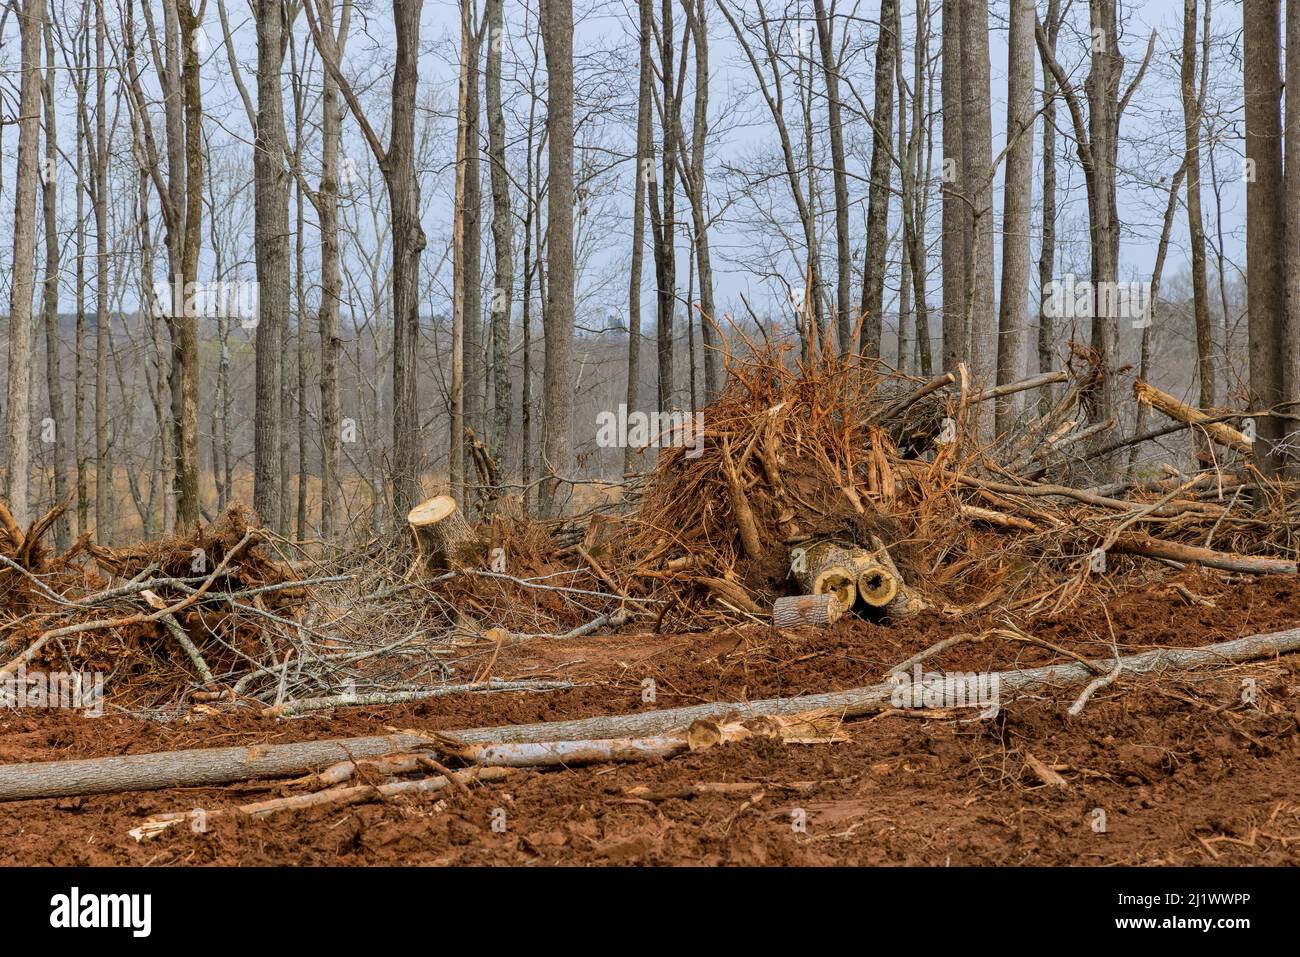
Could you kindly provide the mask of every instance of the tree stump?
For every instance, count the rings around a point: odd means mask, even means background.
[[[772,613],[773,624],[777,627],[826,626],[833,624],[839,619],[843,611],[838,598],[832,593],[817,595],[805,595],[787,596],[777,599],[773,606]]]
[[[471,563],[477,555],[479,543],[471,527],[461,513],[452,497],[444,495],[428,499],[408,512],[408,520],[417,548],[417,557],[413,568],[419,567],[428,572],[450,569]]]

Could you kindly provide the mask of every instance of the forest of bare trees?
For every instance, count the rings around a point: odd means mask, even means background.
[[[304,0],[11,0],[0,15],[0,205],[5,220],[3,497],[20,525],[68,499],[55,531],[60,547],[90,531],[100,543],[191,528],[236,500],[249,501],[271,530],[303,540],[350,540],[389,528],[429,494],[447,491],[469,507],[508,495],[536,516],[554,516],[653,463],[635,447],[606,448],[596,434],[601,413],[704,410],[728,386],[727,358],[744,343],[791,341],[797,356],[827,349],[919,378],[959,371],[974,392],[1066,367],[1088,369],[1079,403],[1098,455],[1089,462],[1097,485],[1142,473],[1155,446],[1124,442],[1149,430],[1147,406],[1124,401],[1135,379],[1153,382],[1199,410],[1252,409],[1255,464],[1266,477],[1295,473],[1300,366],[1300,176],[1287,175],[1300,156],[1300,62],[1284,51],[1300,38],[1300,0],[1153,0],[1133,5],[1107,0],[890,0],[849,6],[834,0],[665,0],[633,4],[560,0]],[[1054,405],[1062,385],[1007,393],[980,425],[988,442]]]

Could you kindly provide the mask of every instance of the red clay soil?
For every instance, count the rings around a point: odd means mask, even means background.
[[[891,713],[849,723],[847,743],[799,746],[758,739],[649,764],[593,766],[514,774],[502,782],[383,802],[282,813],[264,820],[218,817],[204,834],[177,827],[139,844],[127,832],[152,814],[195,808],[217,809],[295,792],[292,785],[273,782],[0,804],[0,865],[323,864],[955,864],[1300,864],[1300,655],[1235,668],[1122,679],[1099,692],[1076,720],[1064,715],[1078,689],[1005,703],[995,719],[939,718]],[[443,697],[412,705],[278,721],[251,713],[207,714],[168,724],[111,715],[92,720],[58,712],[0,712],[0,761],[8,763],[381,733],[384,728],[439,730],[623,713],[702,702],[796,695],[879,683],[888,668],[948,635],[977,630],[995,620],[951,622],[936,615],[889,627],[847,618],[828,631],[781,632],[758,624],[694,634],[604,636],[569,642],[536,640],[501,648],[491,668],[498,677],[567,677],[584,685],[564,692]],[[1189,572],[1168,583],[1033,623],[1032,634],[1096,659],[1161,646],[1196,646],[1300,624],[1300,582],[1289,577],[1236,585]],[[991,641],[956,647],[927,666],[950,671],[1024,667],[1062,660],[1052,651],[1016,643]],[[1033,765],[1054,767],[1066,785],[1045,785]],[[720,783],[743,784],[724,793],[692,794],[692,787]],[[1242,701],[1244,680],[1253,679],[1255,703]],[[655,702],[641,700],[647,677],[654,680]]]

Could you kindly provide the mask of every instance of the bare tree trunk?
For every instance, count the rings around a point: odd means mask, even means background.
[[[96,232],[96,284],[95,409],[96,479],[95,538],[102,544],[111,540],[113,532],[110,510],[113,489],[111,464],[109,460],[108,389],[108,359],[111,318],[109,307],[109,252],[113,242],[108,233],[108,164],[106,75],[107,63],[105,53],[106,27],[102,5],[97,3],[95,28],[96,104],[91,169],[92,201]]]
[[[930,40],[932,33],[932,14],[929,0],[916,0],[917,39],[914,45],[913,69],[914,79],[912,157],[909,164],[913,178],[912,201],[908,210],[910,217],[910,252],[916,311],[916,349],[919,373],[927,377],[934,374],[927,288],[930,275],[926,234],[930,196],[929,189],[915,189],[916,178],[921,176],[927,185],[931,180],[933,152],[934,106],[933,60],[930,55]],[[925,152],[924,166],[921,159],[923,144]]]
[[[1002,267],[999,323],[997,381],[1000,386],[1022,379],[1026,374],[1032,184],[1033,176],[1034,70],[1034,0],[1011,0],[1009,32],[1007,125],[1008,152],[1004,180]],[[996,433],[1005,434],[1012,429],[1020,410],[1019,393],[999,399],[996,408]]]
[[[13,231],[13,274],[10,287],[7,416],[8,455],[5,495],[12,515],[21,526],[29,521],[30,430],[33,321],[32,303],[35,284],[35,260],[36,200],[40,163],[42,25],[45,13],[44,0],[25,0],[21,10],[21,69],[17,171]]]
[[[181,266],[182,279],[187,285],[196,281],[201,238],[202,192],[204,145],[202,133],[199,50],[195,38],[201,27],[200,18],[189,6],[190,0],[177,0],[180,28],[185,138],[185,201],[183,251]],[[199,356],[197,318],[191,315],[192,309],[187,308],[174,320],[179,336],[180,384],[181,400],[180,405],[177,483],[179,494],[177,522],[184,529],[196,528],[200,520],[198,457]]]
[[[475,0],[461,0],[463,8],[461,48],[464,95],[460,113],[460,125],[465,145],[460,161],[463,167],[460,216],[462,224],[460,254],[459,293],[462,298],[463,328],[464,417],[466,426],[482,435],[484,399],[483,389],[481,231],[480,119],[479,52],[481,36],[477,30]],[[464,503],[469,501],[468,489],[473,482],[473,467],[466,457]]]
[[[1284,351],[1281,347],[1282,317],[1287,313],[1285,252],[1287,245],[1280,114],[1281,74],[1278,0],[1254,0],[1243,5],[1243,44],[1245,116],[1245,146],[1247,169],[1247,275],[1250,407],[1273,410],[1284,398]],[[1265,476],[1277,476],[1283,469],[1283,455],[1278,447],[1284,436],[1283,419],[1265,416],[1256,423],[1255,464]]]
[[[322,88],[322,169],[317,201],[321,249],[321,296],[319,317],[320,359],[320,403],[322,508],[321,536],[329,542],[339,531],[338,505],[341,452],[341,410],[338,366],[341,349],[340,305],[342,291],[338,228],[339,158],[344,107],[340,98],[339,85],[332,72],[326,68]],[[339,25],[335,33],[333,0],[322,0],[320,7],[321,29],[329,36],[332,47],[341,57],[346,41],[352,7],[351,0],[343,0]]]
[[[966,250],[969,275],[965,325],[969,335],[970,367],[973,382],[980,388],[986,388],[995,381],[997,357],[997,317],[994,310],[994,247],[992,200],[992,148],[990,74],[987,10],[986,4],[965,4],[962,13],[962,59],[964,83],[962,102],[963,157],[965,197],[971,206],[971,242]]]
[[[470,50],[473,40],[472,10],[468,2],[461,0],[460,7],[461,42],[459,63],[453,217],[453,273],[452,296],[451,387],[449,407],[448,475],[449,493],[463,509],[468,507],[466,480],[465,429],[467,424],[465,375],[467,310],[466,305],[467,284],[465,278],[468,240],[466,194],[467,190],[468,154],[477,147],[470,137],[468,108],[471,86],[476,86],[477,78],[471,73],[472,61]]]
[[[57,183],[56,168],[58,154],[54,83],[56,70],[55,66],[52,13],[47,12],[43,25],[46,70],[44,86],[45,153],[42,180],[45,263],[43,297],[46,355],[46,383],[53,437],[50,447],[56,503],[63,503],[68,496],[67,445],[67,421],[63,395],[61,364],[61,343],[59,331],[59,292],[60,250],[57,216]],[[62,553],[71,545],[69,517],[65,513],[57,519],[54,530],[56,548]]]
[[[901,6],[900,2],[895,4],[895,81],[897,89],[897,153],[901,179],[900,200],[902,214],[899,297],[896,363],[896,368],[906,374],[912,366],[914,332],[916,319],[913,309],[912,247],[915,162],[915,151],[919,141],[919,130],[914,127],[909,131],[909,115],[908,92],[903,70],[904,59]],[[918,22],[914,44],[920,45],[922,28]],[[919,86],[912,90],[914,98],[918,93]]]
[[[285,362],[284,339],[289,310],[288,172],[283,161],[286,150],[281,76],[285,46],[283,0],[256,0],[257,68],[257,115],[253,150],[256,268],[259,310],[255,339],[254,508],[266,526],[283,534],[288,517],[281,513],[282,479],[281,448],[288,423],[282,420],[282,388]]]
[[[394,356],[393,377],[394,521],[404,521],[406,513],[420,501],[420,451],[422,444],[417,398],[417,362],[419,330],[419,259],[427,241],[420,220],[420,187],[415,173],[414,134],[418,72],[420,18],[424,0],[393,0],[396,52],[393,75],[390,139],[383,168],[392,210],[393,250]]]
[[[653,28],[653,10],[649,2],[638,3],[639,18],[639,70],[636,157],[628,303],[628,352],[626,405],[628,410],[637,410],[639,405],[641,333],[641,300],[644,251],[645,211],[647,187],[653,181],[652,102],[653,67],[652,56]],[[637,451],[629,442],[624,448],[624,474],[632,473],[635,467]]]
[[[1054,319],[1049,305],[1054,272],[1056,217],[1056,108],[1057,92],[1056,79],[1045,59],[1043,65],[1042,149],[1043,155],[1041,247],[1038,265],[1039,291],[1038,372],[1048,372],[1054,363],[1055,339]],[[1054,54],[1060,23],[1060,0],[1048,0],[1046,34],[1048,46]],[[1050,385],[1044,386],[1039,398],[1039,413],[1046,413],[1052,405],[1052,391]]]
[[[1212,407],[1216,400],[1215,363],[1215,345],[1208,303],[1204,230],[1201,205],[1200,138],[1201,106],[1195,82],[1196,66],[1197,0],[1184,0],[1184,24],[1181,71],[1181,92],[1185,131],[1186,157],[1186,189],[1189,231],[1190,235],[1193,297],[1200,390],[1199,405],[1205,409]],[[1295,75],[1300,79],[1300,65]],[[1295,154],[1300,160],[1300,146]]]
[[[544,316],[545,352],[543,410],[543,466],[545,479],[540,487],[539,504],[543,516],[555,516],[562,507],[558,477],[568,476],[572,454],[573,381],[571,356],[574,327],[573,205],[574,201],[573,22],[572,0],[543,0],[543,33],[549,88],[547,120],[549,180],[547,229],[548,259],[548,289]]]
[[[524,512],[529,513],[534,496],[532,488],[533,463],[532,392],[532,283],[535,275],[538,281],[538,303],[545,303],[545,290],[542,259],[541,196],[541,143],[534,148],[538,102],[536,93],[539,64],[538,44],[531,44],[532,58],[529,77],[529,117],[526,131],[525,212],[523,227],[524,241],[522,261],[523,271],[521,323],[522,357],[520,404],[521,410],[521,438],[520,477]],[[543,18],[539,9],[537,16],[537,34],[542,32]],[[534,256],[534,241],[537,248]]]
[[[1096,296],[1096,307],[1092,322],[1091,343],[1100,376],[1086,403],[1092,423],[1105,422],[1117,414],[1119,402],[1118,357],[1118,318],[1115,312],[1115,296],[1107,292],[1115,288],[1118,275],[1115,253],[1118,239],[1118,224],[1113,217],[1115,206],[1115,156],[1118,125],[1118,91],[1124,61],[1119,52],[1114,0],[1091,0],[1090,7],[1094,41],[1092,45],[1091,70],[1085,88],[1089,105],[1088,121],[1094,189],[1090,190],[1092,271],[1093,288],[1108,294]],[[1109,477],[1115,473],[1115,456],[1107,456],[1097,462],[1101,475]]]
[[[1281,399],[1290,403],[1300,402],[1300,344],[1296,341],[1300,334],[1300,172],[1288,177],[1285,207],[1287,254],[1286,280],[1287,308],[1278,330]],[[1300,78],[1300,0],[1286,0],[1286,27],[1287,49],[1294,52],[1286,60],[1286,160],[1288,170],[1300,171],[1300,92]],[[1292,404],[1286,410],[1293,418],[1280,421],[1277,433],[1294,436],[1300,429],[1295,416],[1300,413],[1300,405]],[[1300,459],[1290,441],[1291,455],[1285,464],[1290,478],[1300,476]]]
[[[840,64],[834,48],[834,25],[827,11],[824,0],[814,0],[814,4],[826,93],[828,128],[832,156],[835,202],[837,254],[836,330],[840,353],[846,355],[851,347],[850,341],[854,324],[851,300],[852,269],[849,218],[849,199],[839,86]],[[896,8],[898,0],[884,0],[881,9],[880,45],[877,49],[877,84],[880,77],[882,50],[886,36],[895,29],[892,22],[885,27],[886,8],[892,3]],[[874,186],[876,156],[873,145],[872,178]],[[875,328],[877,332],[876,351],[879,352],[879,322],[877,317]],[[876,107],[880,109],[880,89],[878,85]]]
[[[674,86],[674,33],[671,0],[663,0],[660,33],[662,88],[661,100],[662,120],[662,199],[657,182],[652,178],[648,185],[650,199],[654,255],[657,285],[657,361],[659,410],[666,411],[671,408],[674,385],[674,318],[676,303],[675,222],[676,128],[674,119],[680,107],[676,102]]]
[[[85,267],[87,248],[85,218],[86,178],[85,161],[89,132],[86,126],[89,65],[89,30],[84,28],[90,19],[87,11],[82,18],[83,38],[76,52],[79,68],[76,82],[77,94],[76,219],[74,239],[76,258],[74,273],[76,318],[75,322],[73,420],[72,448],[76,464],[77,508],[77,532],[80,537],[90,526],[90,503],[88,474],[83,445],[83,426],[85,415],[85,340],[86,336]]]
[[[861,308],[863,319],[861,353],[865,358],[880,358],[884,284],[887,265],[889,205],[891,201],[893,81],[896,67],[894,47],[899,40],[896,34],[898,21],[897,10],[898,0],[881,0],[880,21],[875,59],[874,112],[872,123],[872,147],[865,246],[863,293]]]
[[[705,0],[695,0],[696,8],[692,12],[690,0],[683,1],[695,46],[695,73],[694,108],[689,171],[683,178],[688,187],[693,221],[693,243],[699,286],[700,323],[703,357],[705,403],[712,403],[720,395],[722,358],[719,352],[715,322],[714,288],[708,228],[709,224],[708,193],[705,165],[706,141],[708,126],[709,62],[708,56],[707,11]],[[678,135],[682,134],[679,112],[677,117]],[[694,363],[692,359],[692,385],[694,381]]]
[[[970,239],[970,208],[965,197],[968,172],[964,164],[962,93],[963,85],[962,58],[962,0],[942,0],[942,112],[943,116],[942,169],[942,238],[941,249],[943,284],[943,369],[953,372],[960,363],[970,363],[970,343],[966,323],[966,299],[970,278],[967,272],[967,249]]]
[[[506,474],[506,451],[509,446],[513,409],[510,357],[510,337],[514,282],[513,231],[502,97],[502,56],[504,44],[504,0],[487,0],[486,11],[488,42],[485,87],[493,216],[492,220],[495,272],[494,289],[491,304],[491,340],[494,412],[490,441],[491,455],[498,463],[503,482]]]

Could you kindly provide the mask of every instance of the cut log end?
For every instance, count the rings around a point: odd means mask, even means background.
[[[410,510],[408,514],[408,523],[411,527],[434,525],[446,518],[458,510],[454,498],[446,495],[440,495],[425,501]]]
[[[850,566],[834,566],[820,571],[813,582],[812,591],[815,596],[833,596],[842,610],[852,607],[857,597],[857,589],[854,571]]]
[[[899,590],[899,582],[896,576],[882,564],[869,558],[863,558],[858,563],[857,593],[863,602],[871,607],[880,608],[889,605],[895,598]]]

